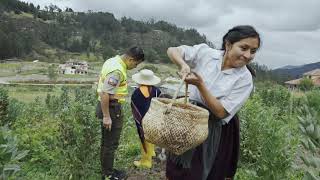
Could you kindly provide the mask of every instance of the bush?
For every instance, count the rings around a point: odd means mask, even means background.
[[[307,99],[307,103],[306,101],[308,107],[312,107],[315,110],[319,112],[320,112],[320,90],[315,90],[308,92],[305,94]]]
[[[240,158],[241,165],[246,167],[251,173],[256,174],[256,177],[263,179],[286,179],[290,176],[292,163],[295,157],[295,153],[297,146],[297,138],[291,128],[295,128],[296,124],[290,117],[284,116],[286,117],[281,116],[277,107],[271,107],[264,105],[263,100],[255,94],[247,103],[241,111],[241,160]],[[287,119],[287,122],[283,121],[280,119]]]
[[[309,78],[304,77],[301,81],[299,85],[299,88],[304,91],[306,91],[311,90],[314,86],[313,81]]]
[[[300,128],[302,136],[301,143],[303,147],[301,151],[300,152],[299,156],[303,163],[302,162],[299,168],[303,170],[305,172],[304,177],[304,179],[311,179],[313,180],[320,179],[320,156],[319,152],[320,146],[320,122],[318,114],[319,111],[316,111],[312,108],[306,105],[304,105],[300,110],[299,120],[300,124]]]
[[[21,160],[27,155],[28,151],[24,150],[19,150],[18,147],[18,142],[17,138],[13,135],[11,130],[9,130],[7,126],[2,126],[4,127],[0,127],[0,175],[0,179],[4,179],[3,180],[15,177],[15,175],[20,169]]]
[[[8,120],[8,111],[9,101],[8,94],[7,90],[6,90],[2,88],[0,88],[0,126],[3,126],[9,123]]]
[[[68,109],[64,109],[60,115],[59,133],[62,135],[59,138],[59,147],[60,153],[59,164],[59,176],[63,179],[87,179],[90,177],[95,176],[95,173],[99,171],[99,165],[98,167],[99,157],[99,141],[98,137],[99,131],[99,124],[94,115],[94,110],[92,106],[85,105],[78,102],[74,102],[72,106]]]
[[[8,120],[10,123],[10,125],[13,125],[16,121],[19,116],[21,116],[25,107],[25,104],[15,99],[11,99],[9,100],[8,113]]]
[[[290,101],[290,92],[285,88],[279,85],[265,84],[265,86],[264,87],[259,89],[258,92],[259,96],[261,97],[262,101],[265,105],[270,107],[275,106],[282,111],[281,112],[281,113],[285,113],[287,112]]]
[[[41,172],[48,172],[55,163],[55,159],[57,159],[57,138],[60,134],[57,134],[57,120],[50,117],[48,111],[44,105],[37,98],[35,101],[29,104],[25,108],[21,114],[17,119],[13,127],[15,132],[20,140],[19,145],[25,149],[29,149],[30,151],[26,159],[27,162],[23,168],[24,169],[22,175],[25,173],[32,171]]]

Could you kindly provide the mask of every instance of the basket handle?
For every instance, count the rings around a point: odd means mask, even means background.
[[[173,100],[168,106],[166,113],[170,111],[169,110],[173,107],[172,106],[176,101],[178,94],[184,83],[185,79],[187,75],[184,75],[181,80],[179,85],[174,94],[173,98],[172,98]],[[186,104],[188,101],[188,85],[189,84],[185,83],[185,94],[184,103]]]

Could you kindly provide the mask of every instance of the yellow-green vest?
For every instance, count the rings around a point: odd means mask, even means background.
[[[99,79],[97,91],[98,93],[102,92],[102,88],[105,80],[108,74],[113,72],[116,71],[121,72],[121,80],[120,85],[116,88],[115,95],[119,101],[121,103],[125,102],[125,97],[128,93],[127,76],[127,67],[119,55],[118,56],[111,58],[105,61],[102,68]],[[100,102],[100,95],[98,98]]]

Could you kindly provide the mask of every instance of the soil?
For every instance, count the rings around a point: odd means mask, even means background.
[[[165,173],[166,163],[165,159],[164,161],[161,161],[158,157],[154,157],[153,160],[153,167],[150,169],[135,168],[127,170],[127,174],[129,174],[129,177],[126,179],[129,180],[166,180]],[[156,149],[156,153],[157,155],[160,153],[161,149],[159,148]]]

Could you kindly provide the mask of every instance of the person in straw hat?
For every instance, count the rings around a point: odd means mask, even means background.
[[[222,40],[222,50],[214,49],[205,44],[190,46],[183,45],[178,47],[172,47],[168,49],[167,53],[170,59],[180,67],[180,74],[190,86],[190,101],[192,101],[197,105],[209,110],[210,114],[208,123],[209,131],[208,138],[201,144],[197,147],[188,151],[180,156],[169,155],[166,168],[166,175],[169,180],[218,180],[233,179],[236,172],[239,153],[240,142],[239,133],[239,120],[236,114],[249,97],[253,87],[253,80],[254,72],[248,65],[254,58],[256,53],[259,48],[261,43],[259,34],[252,26],[244,25],[232,27],[225,35]]]
[[[139,86],[133,93],[131,97],[131,101],[132,113],[136,124],[137,130],[141,143],[141,159],[138,161],[134,161],[134,165],[137,167],[148,168],[152,168],[152,157],[155,156],[154,145],[145,141],[144,136],[142,125],[142,119],[145,115],[150,107],[151,99],[154,97],[158,97],[161,93],[160,89],[154,86],[160,83],[160,78],[155,75],[152,70],[144,69],[137,73],[132,76],[132,80],[138,84]]]

